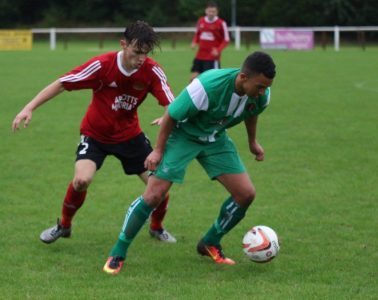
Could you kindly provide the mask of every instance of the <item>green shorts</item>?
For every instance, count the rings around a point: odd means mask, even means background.
[[[188,138],[187,134],[180,133],[175,130],[170,136],[167,142],[163,158],[158,167],[154,173],[157,177],[171,182],[182,183],[184,178],[186,169],[188,165],[193,159],[197,159],[207,173],[210,178],[213,179],[223,174],[237,174],[247,172],[242,162],[235,146],[231,139],[226,135],[224,135],[214,142],[210,143],[203,143],[199,141],[195,141]]]

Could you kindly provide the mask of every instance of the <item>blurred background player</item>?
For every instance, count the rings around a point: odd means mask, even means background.
[[[191,46],[194,50],[198,45],[198,49],[195,57],[193,61],[193,65],[191,69],[191,75],[190,82],[201,73],[207,70],[220,68],[221,51],[228,45],[230,39],[226,22],[218,17],[218,5],[214,2],[209,2],[206,7],[205,12],[206,15],[200,18],[199,19],[196,26],[196,30]]]
[[[64,75],[40,91],[21,111],[15,118],[12,125],[13,131],[17,130],[23,121],[26,128],[32,118],[32,111],[64,91],[87,89],[92,89],[92,100],[83,119],[80,127],[81,141],[77,149],[74,177],[67,189],[62,208],[62,216],[56,225],[43,231],[40,236],[41,241],[45,243],[52,243],[61,237],[68,238],[71,234],[71,223],[75,214],[84,202],[88,188],[92,181],[96,171],[100,169],[106,157],[112,155],[119,159],[126,175],[138,175],[145,184],[148,178],[144,162],[146,158],[152,150],[149,140],[141,130],[137,113],[137,109],[149,92],[158,100],[159,104],[165,107],[174,99],[165,74],[157,62],[147,56],[159,43],[158,36],[148,24],[142,21],[138,21],[125,28],[124,37],[120,42],[121,51],[110,52],[93,58]],[[162,222],[167,210],[168,198],[168,193],[163,202],[151,215],[150,234],[159,240],[167,242],[176,242],[175,238],[163,228]],[[161,117],[151,123],[160,125]]]

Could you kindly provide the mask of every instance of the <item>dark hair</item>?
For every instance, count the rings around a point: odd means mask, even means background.
[[[212,7],[213,8],[218,8],[218,4],[214,1],[209,1],[206,6],[206,8]]]
[[[127,26],[124,32],[124,36],[126,41],[130,43],[135,42],[136,47],[139,49],[145,48],[148,52],[153,51],[154,47],[159,45],[159,38],[157,34],[153,29],[147,22],[141,21],[137,21]]]
[[[276,73],[275,67],[276,67],[271,56],[266,53],[258,51],[256,51],[248,56],[243,63],[241,71],[247,75],[248,76],[249,76],[262,73],[264,75],[268,78],[272,79],[275,77]]]

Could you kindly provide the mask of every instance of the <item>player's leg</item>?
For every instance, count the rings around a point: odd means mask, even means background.
[[[226,258],[222,250],[220,242],[223,236],[229,232],[233,228],[243,219],[247,210],[255,195],[255,191],[249,177],[245,172],[240,174],[225,174],[217,177],[218,181],[222,183],[229,192],[232,195],[226,199],[222,205],[218,216],[214,223],[198,244],[197,246],[197,250],[200,254],[210,256],[216,263],[231,264],[235,263],[232,259]]]
[[[135,237],[142,227],[152,212],[160,203],[168,191],[172,183],[166,180],[160,179],[155,176],[152,176],[148,181],[145,192],[130,205],[126,214],[122,228],[117,241],[110,253],[110,255],[103,269],[107,274],[117,274],[120,270],[127,255],[128,249]]]
[[[165,242],[172,243],[176,243],[176,238],[163,227],[163,221],[165,216],[167,212],[169,199],[169,194],[166,194],[162,202],[155,208],[151,215],[151,219],[149,231],[150,235],[158,240]],[[147,171],[146,171],[138,175],[146,185],[149,177]]]
[[[191,82],[201,73],[197,72],[192,72],[190,76],[190,81],[188,82]]]
[[[85,201],[87,189],[91,182],[96,171],[96,164],[90,160],[80,160],[75,163],[75,174],[73,179],[68,186],[62,207],[62,216],[60,221],[58,218],[57,225],[50,228],[42,232],[40,236],[41,241],[47,243],[51,243],[62,237],[69,237],[71,233],[71,223],[74,216]]]
[[[240,174],[224,174],[217,177],[217,179],[227,190],[231,195],[226,199],[221,207],[218,217],[203,239],[206,243],[218,245],[222,237],[239,223],[243,219],[248,208],[255,196],[255,189],[247,173],[242,173]]]
[[[69,185],[64,201],[62,211],[62,218],[61,223],[63,227],[70,228],[73,217],[80,208],[84,202],[86,197],[87,190],[92,181],[97,169],[95,162],[91,160],[87,159],[79,160],[75,163],[75,173],[74,177],[72,181]]]
[[[214,62],[213,60],[213,69],[220,69],[221,68],[220,61],[219,60],[215,60]]]
[[[119,272],[126,257],[128,249],[132,241],[150,214],[159,204],[167,193],[173,182],[181,183],[185,175],[185,171],[187,166],[192,159],[199,153],[198,144],[187,141],[185,136],[172,133],[168,139],[163,158],[153,176],[150,176],[144,193],[134,201],[128,209],[122,229],[117,242],[113,248],[107,261],[103,269],[106,273],[115,274]]]
[[[222,141],[220,141],[216,145],[209,147],[204,151],[204,155],[199,157],[199,161],[211,178],[216,179],[226,188],[230,195],[224,202],[221,207],[218,217],[199,243],[197,249],[200,254],[210,256],[215,262],[219,263],[234,264],[232,260],[225,258],[220,243],[222,237],[239,223],[244,218],[245,213],[255,196],[255,189],[249,177],[231,140],[226,138]]]
[[[194,59],[193,62],[191,69],[191,74],[190,79],[189,83],[190,82],[195,78],[201,73],[203,72],[202,67],[202,61],[198,60],[199,59]]]
[[[219,60],[206,60],[202,61],[202,72],[204,72],[208,70],[214,69],[218,69],[220,68],[220,64]]]
[[[139,135],[128,141],[115,145],[112,153],[121,161],[125,174],[130,175],[138,175],[143,182],[147,185],[148,177],[148,173],[144,166],[144,162],[148,155],[153,151],[149,139],[142,132]],[[164,230],[162,223],[167,211],[168,201],[168,194],[164,200],[153,212],[151,216],[150,234],[158,240],[175,244],[176,240],[168,231]]]
[[[96,172],[101,166],[107,154],[101,148],[99,143],[87,137],[82,137],[81,141],[76,151],[77,156],[75,166],[74,177],[67,188],[62,207],[62,215],[61,219],[58,218],[57,224],[43,231],[40,236],[40,240],[45,243],[51,243],[62,237],[69,237],[71,234],[71,225],[73,217],[83,204],[85,200],[87,190]]]

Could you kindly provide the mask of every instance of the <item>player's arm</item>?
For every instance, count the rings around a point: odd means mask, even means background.
[[[257,115],[253,115],[248,118],[245,121],[246,131],[247,129],[248,140],[249,146],[251,153],[255,154],[255,159],[258,161],[263,161],[264,159],[264,150],[262,146],[258,143],[256,137],[258,116]]]
[[[170,134],[178,121],[183,121],[189,118],[194,116],[199,113],[199,109],[193,102],[193,100],[189,94],[188,89],[194,83],[191,83],[187,88],[183,90],[175,100],[169,106],[163,117],[155,148],[151,153],[145,160],[145,167],[149,170],[155,170],[161,159],[163,155],[165,149],[166,143]]]
[[[176,121],[169,115],[168,111],[166,111],[162,119],[156,145],[153,150],[146,159],[144,164],[147,169],[151,171],[155,170],[157,166],[160,162],[162,158],[164,151],[168,138],[174,127],[176,123]]]
[[[229,45],[229,39],[228,41],[224,40],[223,40],[220,45],[219,45],[217,49],[218,53],[221,53],[226,46],[227,48],[228,43]]]
[[[200,25],[200,19],[197,23],[196,28],[196,30],[192,40],[191,47],[193,49],[197,48],[196,47],[199,43]]]
[[[223,21],[222,24],[223,39],[217,49],[219,53],[230,43],[230,39],[227,25],[225,21]]]
[[[164,106],[166,112],[168,106],[174,99],[174,95],[167,80],[167,76],[165,74],[163,70],[159,65],[155,65],[152,69],[152,74],[151,76],[152,80],[152,84],[151,93],[157,100],[161,106]],[[150,124],[153,125],[161,125],[162,120],[163,116],[153,120]]]
[[[59,79],[58,79],[46,87],[42,90],[27,104],[25,106],[17,115],[13,121],[12,128],[13,132],[19,129],[20,124],[24,121],[24,128],[27,127],[32,118],[32,113],[35,109],[64,91],[64,88]]]
[[[162,122],[164,115],[160,117],[153,120],[150,124],[151,125],[155,125],[160,126]],[[167,107],[169,106],[165,106],[165,112],[167,111]]]

